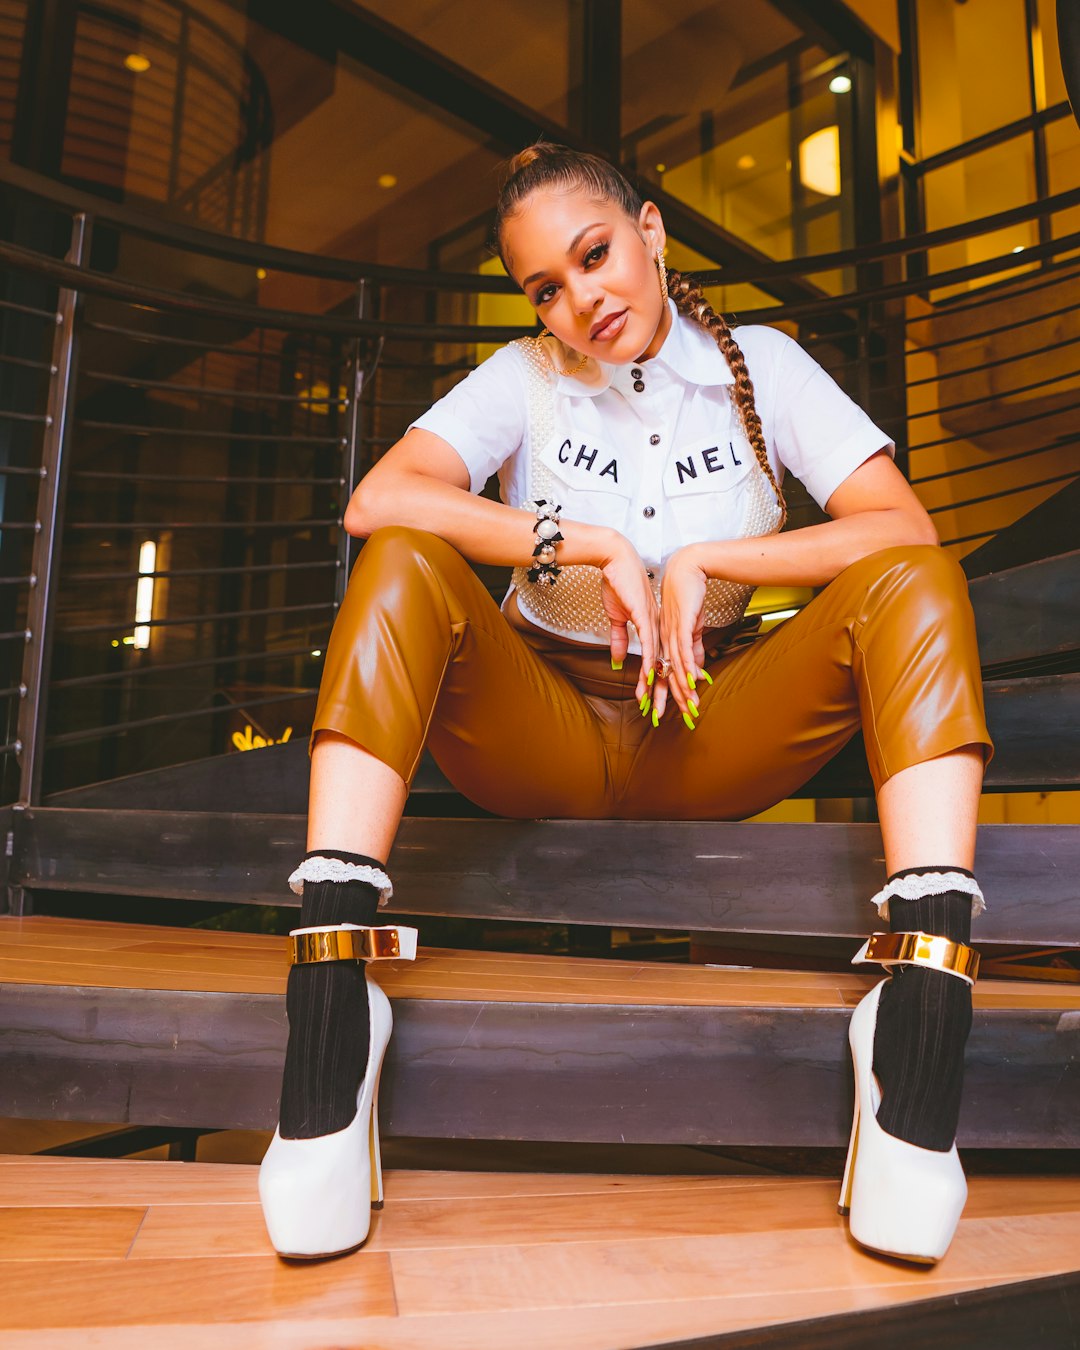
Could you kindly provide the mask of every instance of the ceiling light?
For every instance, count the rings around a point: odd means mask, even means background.
[[[756,160],[753,155],[747,153],[740,156],[736,162],[736,167],[741,170],[748,170],[753,169],[756,165]]]
[[[852,88],[852,81],[849,75],[840,74],[835,76],[830,80],[829,87],[830,91],[836,94],[844,94],[850,92]]]
[[[311,656],[316,659],[322,655],[322,649],[316,649],[311,651]]]
[[[267,271],[263,268],[258,268],[256,272],[256,276],[258,280],[265,280],[267,276]]]
[[[151,68],[151,62],[146,56],[140,53],[129,53],[124,60],[124,66],[130,71],[136,73],[143,73],[147,71]]]
[[[1021,245],[1016,245],[1018,246],[1013,247],[1011,251],[1014,255],[1024,251],[1025,246]]]
[[[383,173],[378,177],[377,182],[378,186],[385,189],[390,189],[396,186],[398,182],[396,175],[389,173]]]
[[[662,174],[667,171],[667,167],[666,163],[657,163],[655,166],[656,172]]]

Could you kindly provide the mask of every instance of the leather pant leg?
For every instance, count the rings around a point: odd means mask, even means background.
[[[831,758],[861,726],[875,789],[901,769],[973,743],[983,745],[986,764],[994,751],[986,725],[974,620],[963,570],[947,552],[933,545],[892,547],[867,556],[845,569],[797,614],[749,647],[724,656],[708,667],[715,684],[698,683],[699,724],[691,733],[670,706],[659,728],[642,737],[615,812],[625,818],[738,819],[757,813],[790,795]]]
[[[619,727],[606,699],[588,696],[589,677],[576,681],[554,660],[547,660],[510,624],[459,551],[432,533],[391,526],[374,532],[362,549],[329,642],[311,737],[330,728],[352,739],[412,783],[425,743],[453,785],[474,802],[499,814],[524,818],[541,816],[600,817],[609,814],[613,791],[609,744]],[[598,654],[612,679],[608,653],[566,651],[566,660],[593,663]],[[565,645],[537,631],[538,644],[560,649]]]

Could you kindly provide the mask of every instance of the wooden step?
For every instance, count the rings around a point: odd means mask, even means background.
[[[283,1264],[270,1248],[261,1219],[254,1166],[0,1157],[0,1288],[5,1350],[81,1350],[88,1344],[119,1350],[232,1350],[236,1345],[377,1346],[393,1350],[620,1350],[725,1336],[710,1346],[890,1350],[930,1341],[940,1350],[1029,1346],[1065,1350],[1054,1326],[1067,1332],[1080,1310],[1080,1282],[1069,1278],[1080,1251],[1080,1179],[1073,1177],[971,1177],[968,1203],[950,1251],[929,1271],[876,1257],[855,1246],[836,1211],[837,1181],[798,1177],[511,1174],[386,1171],[386,1202],[362,1250],[335,1262]]]
[[[879,921],[869,901],[885,880],[880,828],[874,824],[737,822],[534,821],[406,818],[390,859],[398,913],[685,930],[697,933],[757,933],[860,938]],[[285,882],[305,848],[302,816],[34,808],[14,813],[10,880],[32,889],[292,906],[300,904]],[[977,829],[977,869],[989,909],[978,921],[977,942],[1080,946],[1076,880],[1080,873],[1080,832],[1074,826],[989,824]]]
[[[844,1145],[850,1125],[852,1090],[846,1032],[851,1009],[879,975],[718,968],[423,949],[417,962],[383,962],[372,970],[394,1003],[395,1027],[382,1080],[380,1116],[386,1134],[422,1138],[478,1138],[804,1147]],[[268,936],[32,917],[0,919],[0,1116],[153,1125],[268,1129],[275,1124],[285,1039],[283,939]],[[1080,1147],[1080,987],[987,979],[978,982],[959,1139],[964,1147]]]

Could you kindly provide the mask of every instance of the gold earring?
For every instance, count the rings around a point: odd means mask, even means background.
[[[657,249],[655,257],[659,278],[662,300],[666,305],[669,295],[666,263],[665,260],[665,250]]]

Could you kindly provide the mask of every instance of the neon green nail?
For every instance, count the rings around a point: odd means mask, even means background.
[[[696,703],[692,700],[688,700],[688,707],[690,711],[695,718],[700,715]]]
[[[618,672],[623,669],[623,660],[616,661],[612,656],[611,661],[611,666],[612,670]]]
[[[707,671],[703,669],[701,672],[701,677],[706,681],[708,685],[712,686],[714,682],[713,680]]]
[[[658,711],[654,708],[652,712],[652,724],[654,728],[658,728],[659,724],[659,716]]]
[[[694,677],[691,672],[687,672],[687,680],[688,686],[692,691],[696,691],[696,682]]]
[[[647,685],[651,688],[654,682],[655,672],[655,668],[650,668],[647,677]]]
[[[644,694],[639,702],[639,709],[643,714],[647,711],[647,707],[650,701],[650,694]]]
[[[695,728],[695,724],[692,718],[688,713],[683,713],[683,721],[692,732]]]

